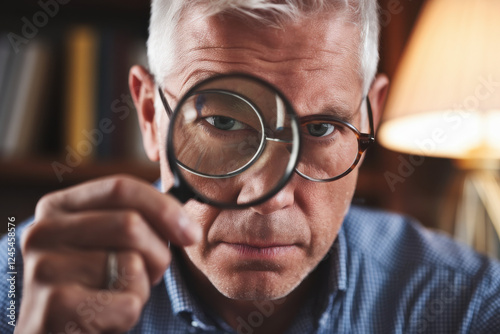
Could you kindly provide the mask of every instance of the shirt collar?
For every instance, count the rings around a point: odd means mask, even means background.
[[[333,306],[334,299],[337,293],[346,291],[347,287],[347,283],[346,254],[347,250],[345,237],[343,229],[341,228],[336,239],[331,248],[317,268],[320,277],[319,288],[312,296],[309,301],[312,309],[308,312],[312,312],[310,318],[314,324],[331,314],[331,310]],[[310,317],[305,316],[306,319]]]
[[[196,307],[196,304],[193,297],[187,287],[181,273],[175,256],[172,256],[172,260],[170,265],[167,271],[165,272],[164,277],[166,284],[166,288],[171,300],[173,314],[177,315],[182,312],[193,312]]]
[[[187,286],[181,270],[178,257],[173,254],[171,263],[164,275],[166,289],[170,299],[173,314],[182,318],[194,327],[198,327],[206,331],[214,331],[216,328],[216,321],[214,318],[210,318],[207,313],[202,307],[200,301],[192,293]]]
[[[213,331],[215,328],[214,323],[203,311],[200,303],[187,287],[181,271],[179,260],[174,252],[172,252],[172,259],[169,267],[164,274],[164,279],[166,288],[171,304],[172,312],[175,316],[179,316],[194,327],[198,327],[207,331]],[[161,179],[159,179],[152,185],[159,191],[164,192]]]
[[[330,251],[337,255],[332,256],[332,260],[330,266],[330,281],[332,285],[330,288],[331,292],[336,290],[345,291],[347,288],[347,244],[345,238],[344,229],[342,226],[338,234],[337,238]]]

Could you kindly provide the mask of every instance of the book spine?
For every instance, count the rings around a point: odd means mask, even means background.
[[[98,49],[98,36],[97,31],[90,27],[83,26],[72,29],[67,37],[67,58],[68,60],[66,73],[67,91],[65,105],[66,117],[66,151],[72,151],[73,154],[78,154],[82,161],[91,160],[95,153],[95,146],[88,134],[93,130],[95,122],[95,116],[96,112],[95,108],[97,101],[96,93],[98,60],[97,61]]]

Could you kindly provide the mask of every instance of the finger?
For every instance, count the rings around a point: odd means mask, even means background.
[[[160,279],[170,263],[171,257],[167,243],[159,237],[148,223],[136,211],[96,211],[76,213],[55,217],[46,221],[39,221],[26,233],[24,242],[29,243],[31,247],[39,249],[67,248],[100,249],[134,250],[139,252],[144,258],[151,282],[156,282]]]
[[[149,298],[150,292],[150,286],[144,263],[142,258],[138,253],[128,251],[124,252],[116,252],[117,259],[116,276],[113,281],[109,282],[110,278],[107,269],[102,277],[106,280],[105,285],[106,289],[112,292],[128,292],[133,293],[139,297],[142,304],[145,304]],[[108,256],[106,259],[106,266],[107,266],[109,258]]]
[[[61,285],[56,287],[46,288],[47,292],[42,295],[43,303],[48,306],[48,318],[45,325],[47,331],[55,333],[83,333],[120,333],[128,331],[136,324],[140,317],[144,304],[140,298],[133,293],[128,291],[122,292],[88,289],[78,285]]]
[[[142,257],[138,253],[132,252],[116,252],[117,268],[117,274],[113,282],[109,282],[108,264],[110,252],[98,251],[85,252],[79,251],[68,251],[63,254],[56,252],[39,252],[35,254],[30,254],[25,260],[24,274],[28,282],[32,282],[44,285],[53,285],[78,284],[93,289],[107,289],[113,291],[128,291],[136,293],[144,303],[149,298],[150,288],[149,280]]]
[[[191,221],[182,208],[181,204],[174,197],[159,192],[150,185],[131,177],[125,176],[100,179],[60,191],[43,198],[36,212],[36,217],[45,215],[53,216],[62,211],[72,212],[88,210],[111,209],[132,209],[138,211],[153,227],[163,239],[168,240],[180,245],[188,245],[201,240],[201,226]]]

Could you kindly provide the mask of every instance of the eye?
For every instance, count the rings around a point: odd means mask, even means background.
[[[306,127],[309,134],[310,135],[316,137],[322,137],[326,136],[330,134],[335,130],[335,126],[333,124],[329,123],[310,123],[306,125]]]
[[[206,117],[205,120],[206,121],[217,129],[227,131],[232,131],[244,129],[246,128],[245,124],[234,119],[229,117],[219,116],[212,116],[210,117]]]

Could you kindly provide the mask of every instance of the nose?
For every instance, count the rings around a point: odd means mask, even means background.
[[[290,182],[276,194],[272,197],[263,203],[256,206],[251,207],[250,209],[255,212],[261,215],[268,215],[280,210],[287,208],[292,207],[294,203],[295,197],[294,193],[295,189]],[[293,178],[296,178],[295,174]]]
[[[243,173],[241,181],[241,188],[237,198],[238,203],[247,203],[268,194],[272,191],[275,191],[280,182],[283,182],[290,159],[290,152],[285,144],[276,142],[269,142],[261,156],[249,170]],[[295,187],[291,181],[272,197],[263,203],[252,207],[252,210],[263,215],[269,214],[273,212],[290,206],[294,204],[294,197]]]

